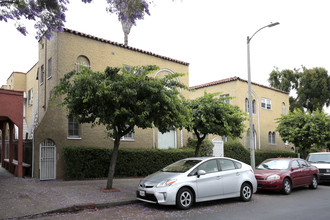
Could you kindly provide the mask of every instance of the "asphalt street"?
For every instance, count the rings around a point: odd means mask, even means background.
[[[238,220],[265,220],[276,220],[280,219],[307,220],[311,219],[316,220],[326,220],[330,219],[330,184],[322,184],[317,190],[312,190],[306,187],[296,189],[289,195],[283,195],[279,193],[267,192],[259,192],[253,195],[253,199],[249,202],[242,202],[238,199],[232,199],[220,200],[195,204],[193,208],[185,211],[179,210],[172,206],[163,206],[144,203],[140,203],[100,209],[87,209],[83,211],[75,213],[70,213],[46,216],[41,219],[132,219],[191,219],[195,220],[206,219],[229,220],[233,219]]]

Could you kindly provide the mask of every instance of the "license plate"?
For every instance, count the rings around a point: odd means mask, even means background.
[[[144,197],[145,195],[145,191],[139,191],[139,195]]]

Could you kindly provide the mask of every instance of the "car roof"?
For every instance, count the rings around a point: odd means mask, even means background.
[[[330,152],[316,152],[314,153],[309,153],[312,154],[330,154]]]
[[[192,157],[188,158],[184,158],[183,160],[200,160],[202,161],[210,159],[228,159],[235,160],[235,161],[237,160],[232,158],[226,157]]]
[[[301,158],[269,158],[267,159],[265,160],[292,160],[303,159]]]

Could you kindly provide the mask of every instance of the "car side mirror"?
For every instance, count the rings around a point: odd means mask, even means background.
[[[197,177],[202,176],[200,175],[205,175],[206,173],[206,171],[204,170],[199,170],[197,173]]]
[[[297,170],[300,168],[298,167],[292,167],[291,169],[292,171]]]

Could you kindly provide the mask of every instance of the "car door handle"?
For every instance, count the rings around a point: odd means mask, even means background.
[[[241,174],[238,172],[237,171],[236,176],[239,176]]]
[[[219,180],[223,177],[221,176],[217,176],[216,179]]]

